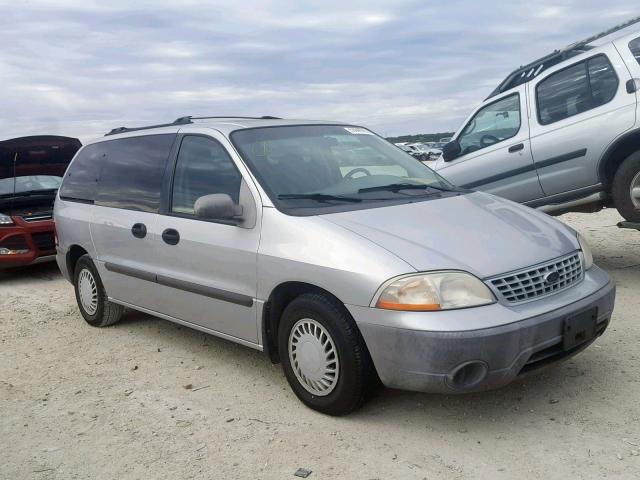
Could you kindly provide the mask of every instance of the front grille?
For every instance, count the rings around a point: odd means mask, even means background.
[[[46,232],[42,233],[36,233],[32,235],[33,240],[37,247],[41,251],[47,251],[55,249],[55,241],[53,232]]]
[[[518,303],[535,299],[558,292],[567,288],[583,279],[583,268],[580,254],[577,252],[565,257],[534,267],[511,273],[489,280],[490,284],[498,295],[510,303]],[[556,277],[552,272],[557,272],[557,278],[552,282],[547,281],[549,273]]]
[[[24,221],[29,222],[34,222],[38,221],[49,220],[53,218],[53,217],[52,213],[38,213],[30,215],[25,215],[21,217]]]
[[[0,242],[0,248],[5,248],[9,250],[28,250],[29,248],[26,241],[25,237],[22,235],[15,235],[5,239]]]

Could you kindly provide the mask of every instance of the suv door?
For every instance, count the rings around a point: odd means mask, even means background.
[[[547,196],[574,191],[576,198],[600,189],[597,164],[609,144],[635,124],[636,98],[626,91],[626,82],[630,77],[627,68],[612,44],[608,44],[601,52],[567,66],[555,68],[545,72],[528,85],[534,113],[531,120],[531,145],[534,159],[542,187]]]
[[[108,295],[117,301],[152,310],[156,307],[158,295],[155,286],[155,271],[157,260],[157,243],[160,234],[157,223],[157,214],[159,210],[164,174],[176,134],[155,134],[116,139],[93,144],[99,151],[96,160],[99,170],[90,231],[96,251],[97,260],[96,265]]]
[[[529,131],[525,87],[520,86],[482,106],[473,114],[455,139],[460,143],[462,151],[458,157],[445,163],[441,156],[437,163],[436,170],[446,178],[458,186],[486,191],[519,202],[525,202],[537,199],[543,196],[542,190],[533,163],[529,141]]]
[[[251,181],[247,182],[248,173],[223,136],[210,129],[201,129],[202,134],[186,133],[178,140],[180,144],[173,171],[173,180],[166,192],[168,202],[159,219],[157,279],[160,297],[158,311],[183,321],[254,344],[259,343],[256,312],[257,276],[257,253],[260,235],[259,222],[260,212],[256,205],[257,192]],[[227,221],[204,220],[195,216],[194,205],[197,198],[211,194],[226,194],[243,207],[243,221],[237,225]]]

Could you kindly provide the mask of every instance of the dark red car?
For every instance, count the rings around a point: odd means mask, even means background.
[[[78,139],[59,136],[29,136],[0,142],[0,267],[24,265],[55,259],[55,236],[52,216],[54,200],[67,166],[82,144]]]

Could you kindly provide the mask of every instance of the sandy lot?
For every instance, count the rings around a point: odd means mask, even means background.
[[[497,391],[463,396],[440,396],[384,390],[362,410],[346,418],[330,418],[307,409],[293,396],[278,365],[274,366],[259,352],[130,310],[121,324],[105,329],[89,328],[78,313],[71,285],[62,279],[54,265],[43,265],[0,274],[0,479],[287,479],[301,466],[313,471],[309,479],[477,479],[547,479],[640,478],[640,270],[640,232],[619,230],[614,226],[620,219],[614,210],[606,210],[598,214],[570,214],[560,218],[582,232],[592,243],[597,262],[611,273],[618,286],[617,306],[610,329],[591,348],[568,362]]]

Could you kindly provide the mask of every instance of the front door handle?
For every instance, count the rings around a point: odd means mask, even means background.
[[[511,153],[514,153],[520,151],[524,149],[524,144],[522,143],[511,146],[508,150],[510,154]]]
[[[142,223],[137,223],[132,226],[131,231],[131,232],[134,237],[142,239],[146,236],[147,232],[146,226]]]
[[[175,245],[179,243],[180,237],[179,233],[176,229],[168,228],[170,229],[165,229],[162,233],[162,238],[164,242],[170,245]]]

